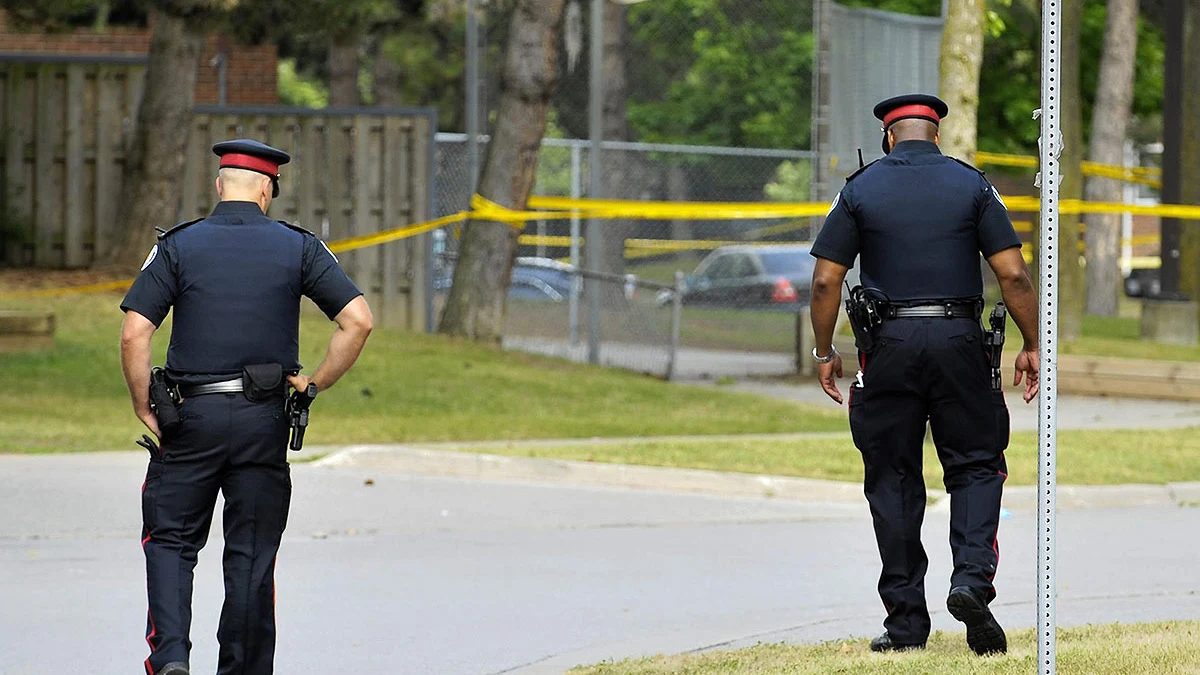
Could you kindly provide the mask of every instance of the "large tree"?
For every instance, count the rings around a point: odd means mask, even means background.
[[[1088,156],[1091,161],[1111,165],[1123,165],[1132,103],[1139,12],[1137,0],[1109,0],[1103,51],[1093,112]],[[1087,314],[1115,316],[1122,282],[1119,264],[1121,215],[1115,214],[1090,214],[1085,218]],[[1123,184],[1113,179],[1090,175],[1087,180],[1085,194],[1088,201],[1107,202],[1122,202]]]
[[[1083,118],[1080,76],[1080,28],[1082,20],[1084,0],[1064,0],[1062,4],[1061,57],[1061,86],[1058,102],[1060,107],[1063,150],[1060,159],[1062,180],[1060,186],[1060,200],[1078,199],[1082,196]],[[1060,339],[1069,341],[1078,339],[1082,333],[1082,320],[1084,305],[1084,286],[1083,269],[1079,246],[1080,239],[1079,214],[1059,214],[1058,274],[1059,284],[1059,316],[1058,329]]]
[[[977,113],[979,101],[979,82],[983,53],[985,16],[984,0],[948,0],[948,12],[944,23],[940,55],[941,95],[952,112],[940,125],[941,143],[943,153],[968,161],[973,161],[977,142]]]
[[[197,72],[204,44],[204,31],[220,14],[227,3],[200,1],[176,0],[156,4],[150,15],[152,38],[142,98],[137,114],[136,133],[124,163],[120,219],[125,232],[115,237],[111,251],[101,253],[106,261],[121,266],[135,266],[144,258],[154,238],[154,228],[172,224],[179,211],[179,189],[185,170],[186,149],[190,138]]]
[[[1200,109],[1200,0],[1185,0],[1185,49],[1183,110],[1193,112]],[[1200,220],[1181,221],[1181,241],[1180,278],[1181,290],[1194,301],[1200,301]],[[1182,146],[1180,150],[1182,196],[1185,203],[1200,206],[1200,125],[1192,123],[1184,126]]]
[[[557,81],[558,67],[557,56],[564,0],[518,0],[508,35],[498,114],[478,192],[481,196],[510,209],[524,210],[533,187],[550,105]],[[518,232],[506,223],[473,219],[465,225],[452,285],[439,330],[443,333],[497,343],[502,337],[508,290],[517,249]]]

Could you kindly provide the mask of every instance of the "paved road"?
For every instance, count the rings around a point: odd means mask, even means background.
[[[605,659],[778,639],[813,640],[875,635],[882,617],[874,591],[877,561],[869,521],[862,507],[421,478],[379,471],[299,465],[293,468],[295,503],[279,566],[279,672],[291,675],[558,673],[571,666]],[[142,564],[137,535],[143,462],[136,453],[38,457],[0,456],[0,672],[11,675],[69,672],[83,662],[86,673],[135,673],[145,652]],[[1200,616],[1200,580],[1190,573],[1200,552],[1200,539],[1180,535],[1200,528],[1200,509],[1171,507],[1063,512],[1060,521],[1060,620],[1065,624]],[[1009,626],[1033,625],[1034,524],[1032,514],[1017,512],[1002,525],[999,617]],[[212,673],[215,662],[214,634],[220,595],[219,540],[215,533],[197,571],[194,673]],[[939,606],[949,569],[944,513],[930,513],[925,533],[931,556],[930,594],[936,628],[957,627]]]

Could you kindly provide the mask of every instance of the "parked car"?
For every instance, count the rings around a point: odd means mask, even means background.
[[[1147,268],[1145,269],[1133,269],[1124,279],[1124,289],[1126,296],[1133,298],[1150,297],[1158,296],[1162,290],[1160,268]]]
[[[684,283],[683,300],[685,304],[746,308],[794,310],[810,301],[811,283],[815,260],[810,254],[810,246],[805,245],[747,245],[727,246],[716,249],[703,259]]]
[[[516,261],[513,268],[509,293],[510,299],[557,302],[566,301],[570,296],[573,275],[571,266],[549,258],[529,257],[519,257]],[[448,292],[452,284],[454,268],[452,264],[443,264],[437,268],[434,280],[434,292],[443,293]]]

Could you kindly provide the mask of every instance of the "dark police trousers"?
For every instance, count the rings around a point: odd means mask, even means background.
[[[944,473],[944,483],[951,500],[950,538],[954,567],[950,586],[969,586],[990,602],[995,596],[993,581],[999,556],[997,537],[1002,487],[1008,472],[1003,454],[1009,442],[1009,418],[1002,394],[990,390],[990,368],[982,342],[982,329],[977,319],[903,318],[886,321],[881,328],[879,344],[870,354],[860,354],[862,385],[852,384],[849,403],[852,434],[864,460],[864,491],[870,506],[883,569],[877,586],[888,615],[884,624],[893,641],[903,644],[925,643],[931,627],[923,585],[928,561],[919,536],[927,500],[922,468],[923,448],[927,419]]]
[[[272,673],[275,643],[274,586],[275,558],[286,523],[292,487],[286,457],[289,428],[285,415],[283,394],[254,404],[239,393],[202,395],[187,399],[181,404],[182,428],[164,439],[160,456],[150,461],[143,492],[143,548],[145,553],[149,604],[146,635],[152,653],[145,663],[148,675],[153,675],[167,663],[189,660],[193,573],[199,551],[206,543],[218,492],[225,498],[223,522],[225,546],[223,559],[225,598],[218,629],[219,650],[218,675],[268,675]]]

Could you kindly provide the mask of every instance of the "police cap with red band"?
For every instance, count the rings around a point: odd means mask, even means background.
[[[271,177],[273,186],[273,197],[279,197],[279,167],[290,162],[291,156],[287,153],[257,141],[246,139],[237,139],[215,143],[212,147],[213,152],[220,157],[220,168],[238,168],[257,172]]]
[[[938,97],[925,94],[908,94],[890,98],[878,103],[874,108],[874,115],[883,122],[883,129],[884,134],[883,145],[885,154],[891,151],[888,146],[886,132],[891,125],[898,121],[905,119],[924,119],[937,125],[944,118],[948,115],[948,105]]]

